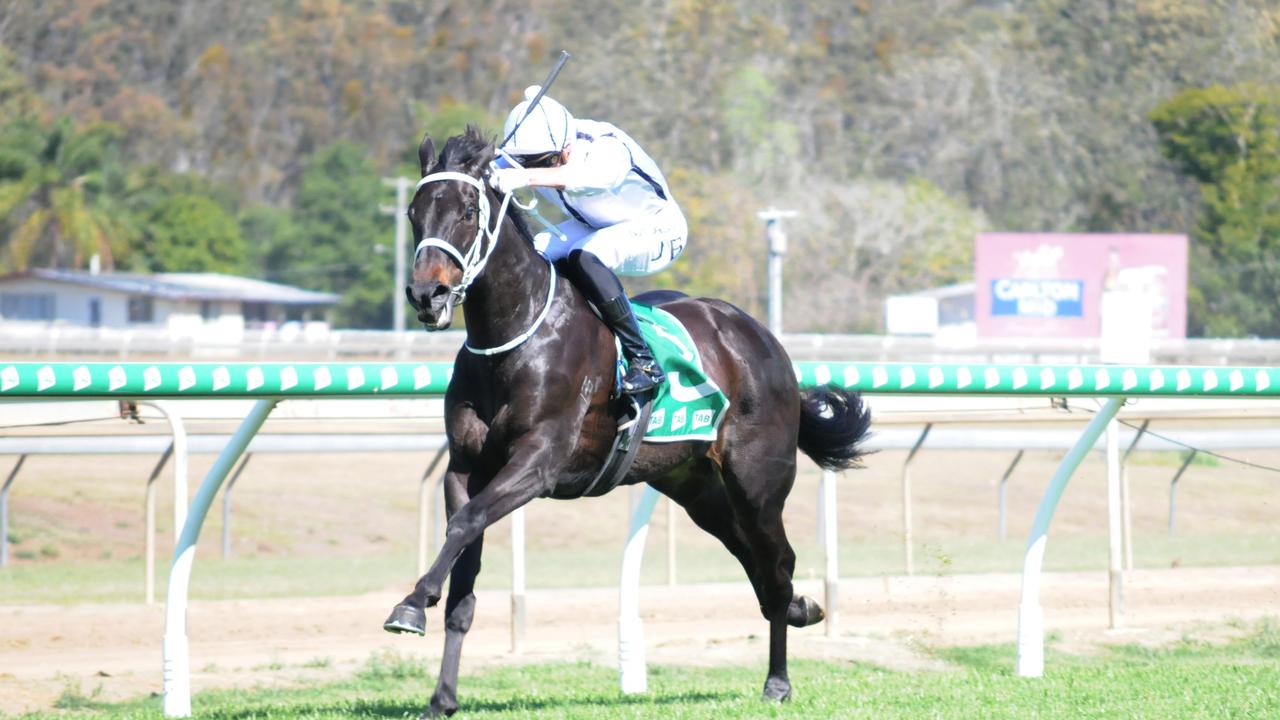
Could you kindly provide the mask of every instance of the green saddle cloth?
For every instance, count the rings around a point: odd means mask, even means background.
[[[639,304],[632,304],[642,334],[649,344],[658,362],[667,375],[667,381],[660,387],[654,400],[644,442],[669,442],[714,440],[730,402],[723,392],[704,370],[699,352],[686,328],[671,314],[661,309]]]

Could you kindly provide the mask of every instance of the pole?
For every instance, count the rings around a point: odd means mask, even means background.
[[[520,507],[511,513],[512,574],[511,609],[511,654],[520,653],[523,648],[525,632],[526,599],[525,536],[525,517],[524,508]]]
[[[231,506],[232,492],[238,479],[251,459],[252,453],[246,452],[234,472],[227,481],[222,497],[222,559],[229,559],[231,555]]]
[[[197,542],[205,518],[219,488],[278,401],[273,398],[257,400],[253,408],[224,447],[207,473],[192,503],[189,517],[184,517],[171,569],[166,599],[165,626],[162,648],[163,684],[163,713],[165,717],[191,717],[190,662],[186,620],[189,585]]]
[[[146,604],[154,604],[155,598],[156,512],[156,489],[155,482],[162,470],[174,451],[174,443],[171,442],[155,466],[147,481],[145,499],[145,539],[144,543],[145,567],[144,595]]]
[[[824,471],[821,480],[822,487],[824,536],[823,541],[825,559],[824,586],[824,598],[826,607],[825,632],[826,637],[835,637],[838,632],[838,553],[836,491],[837,474],[830,471]]]
[[[781,219],[796,217],[797,211],[782,211],[771,208],[757,213],[757,217],[765,221],[768,242],[768,327],[774,335],[782,334],[783,270],[783,258],[787,251],[787,239],[781,225]]]
[[[1007,483],[1023,456],[1025,451],[1019,450],[1001,478],[998,489],[998,539],[1003,542],[1007,538],[1006,529],[1006,489]]]
[[[659,496],[658,492],[649,485],[633,487],[630,493],[632,512],[628,538],[624,548],[619,589],[619,661],[621,692],[626,694],[647,692],[647,673],[642,622],[639,615],[639,599],[640,573],[651,514]]]
[[[1044,623],[1043,610],[1040,604],[1040,578],[1048,530],[1059,501],[1072,475],[1092,448],[1107,425],[1116,415],[1125,402],[1123,397],[1110,398],[1088,425],[1076,443],[1060,463],[1047,488],[1034,518],[1025,553],[1019,609],[1016,674],[1022,677],[1042,677],[1044,669]]]
[[[394,267],[391,298],[393,314],[392,330],[399,332],[406,330],[405,303],[403,289],[407,282],[407,216],[409,179],[402,176],[382,179],[384,186],[393,187],[396,193],[395,206],[380,206],[380,212],[393,215],[395,222],[394,253]]]
[[[0,567],[8,566],[8,497],[10,488],[26,460],[27,455],[23,454],[19,458],[13,469],[7,477],[0,492]]]
[[[913,544],[912,499],[910,465],[927,438],[932,428],[932,423],[926,425],[904,462],[901,477],[904,558],[906,576],[914,575]]]
[[[1197,455],[1198,451],[1193,449],[1189,453],[1173,478],[1170,485],[1169,502],[1168,525],[1167,531],[1169,538],[1174,538],[1176,531],[1176,491],[1179,480]]]
[[[1119,457],[1119,449],[1118,422],[1113,419],[1106,426],[1106,450],[1109,534],[1109,628],[1114,629],[1120,628],[1123,624],[1123,519],[1121,471]]]

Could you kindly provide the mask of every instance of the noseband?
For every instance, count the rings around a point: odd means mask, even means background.
[[[463,278],[450,292],[451,301],[454,306],[464,303],[469,288],[479,276],[496,248],[503,222],[515,193],[507,193],[503,198],[496,221],[490,228],[490,204],[483,180],[464,173],[444,171],[425,175],[415,186],[415,193],[428,183],[452,180],[467,183],[476,189],[479,197],[477,206],[479,215],[476,234],[465,256],[453,245],[437,237],[423,238],[415,248],[414,264],[425,248],[436,248],[443,251],[460,265],[463,271]],[[548,292],[545,305],[529,329],[507,343],[491,348],[474,348],[468,342],[463,345],[470,352],[482,355],[495,355],[515,348],[532,336],[546,318],[554,297],[556,282],[556,272],[554,264],[547,260],[550,272]],[[515,205],[522,207],[517,199]],[[488,243],[483,243],[487,235]]]

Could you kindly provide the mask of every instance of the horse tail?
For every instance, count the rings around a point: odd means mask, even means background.
[[[824,470],[837,471],[858,467],[865,452],[858,444],[866,438],[872,416],[859,394],[834,387],[820,386],[802,391],[798,447]]]

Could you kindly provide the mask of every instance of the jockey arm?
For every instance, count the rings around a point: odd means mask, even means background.
[[[626,146],[612,137],[602,138],[581,146],[567,145],[563,151],[559,165],[543,168],[517,168],[501,169],[494,172],[493,183],[504,193],[525,187],[545,187],[577,192],[612,189],[622,184],[631,168],[631,158]]]

